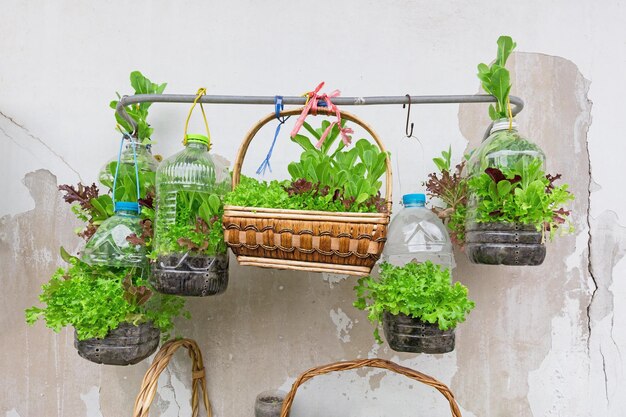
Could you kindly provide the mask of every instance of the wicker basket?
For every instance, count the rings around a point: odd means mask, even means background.
[[[157,390],[159,376],[168,365],[175,352],[182,346],[187,349],[192,360],[192,396],[191,400],[192,412],[192,417],[198,417],[199,413],[200,389],[202,392],[202,398],[204,405],[208,417],[212,416],[211,408],[207,393],[205,373],[201,352],[196,342],[190,339],[181,339],[177,340],[170,340],[164,344],[156,355],[153,362],[147,371],[143,379],[140,391],[136,399],[132,416],[135,417],[149,417],[150,406]]]
[[[390,158],[386,157],[386,191],[387,213],[358,213],[291,210],[234,206],[225,206],[223,220],[225,233],[224,238],[226,243],[236,255],[240,264],[267,268],[300,270],[316,272],[328,272],[362,276],[367,275],[380,257],[386,240],[387,228],[390,219],[392,178]],[[272,113],[256,123],[247,134],[240,148],[234,165],[233,180],[233,190],[239,183],[242,165],[249,146],[256,133],[266,124],[275,119],[276,115]],[[370,134],[381,150],[385,152],[384,146],[373,129],[356,116],[342,111],[342,117],[359,125]],[[288,116],[300,114],[302,109],[295,109],[281,112],[280,116]],[[320,109],[317,113],[325,115],[335,115],[326,109]]]
[[[312,378],[316,376],[336,371],[352,370],[364,367],[371,367],[375,368],[386,369],[408,377],[412,379],[430,386],[438,390],[449,402],[451,413],[453,417],[462,417],[461,413],[452,393],[447,386],[432,377],[390,361],[382,359],[375,358],[373,359],[368,359],[348,361],[334,363],[327,365],[310,369],[304,372],[294,383],[290,391],[283,402],[282,409],[280,417],[287,417],[291,408],[295,394],[300,385]]]

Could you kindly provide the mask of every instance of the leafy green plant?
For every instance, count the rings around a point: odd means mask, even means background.
[[[475,221],[480,223],[491,222],[500,222],[530,224],[536,225],[539,231],[543,226],[549,233],[551,239],[558,228],[570,233],[573,229],[572,225],[564,229],[563,226],[567,221],[570,211],[565,209],[565,204],[575,198],[569,191],[567,184],[557,186],[553,183],[560,178],[560,174],[553,176],[542,171],[542,160],[536,159],[527,164],[523,159],[509,169],[486,168],[483,174],[469,178],[469,189],[477,200],[477,205]]]
[[[298,161],[289,164],[288,169],[292,180],[281,181],[261,182],[244,176],[234,191],[228,194],[225,199],[226,204],[254,207],[279,208],[301,210],[316,210],[340,212],[386,212],[386,205],[380,194],[381,183],[380,178],[385,172],[387,155],[365,139],[360,139],[351,150],[344,150],[345,145],[341,140],[333,151],[332,147],[339,135],[339,128],[336,124],[319,149],[315,146],[330,123],[324,120],[320,128],[315,129],[305,122],[303,126],[312,136],[314,140],[304,135],[298,134],[293,139],[303,150]]]
[[[425,185],[430,197],[435,197],[440,199],[444,203],[445,207],[433,207],[433,211],[442,219],[449,229],[452,241],[459,245],[463,245],[465,234],[465,222],[467,210],[468,183],[467,179],[463,175],[463,170],[466,163],[466,159],[456,165],[453,173],[451,165],[451,147],[446,151],[442,151],[441,156],[432,159],[440,173],[433,173],[429,174]]]
[[[395,315],[404,314],[431,324],[437,324],[441,330],[453,329],[459,323],[464,321],[466,316],[474,307],[474,303],[468,299],[468,289],[459,282],[451,284],[450,270],[428,261],[421,263],[414,261],[402,266],[395,266],[386,262],[382,263],[380,267],[380,278],[376,279],[370,276],[359,279],[355,288],[357,298],[354,303],[354,307],[368,312],[368,319],[375,325],[374,336],[378,342],[382,343],[379,333],[379,328],[385,311]]]
[[[180,315],[190,316],[184,309],[184,298],[153,292],[146,280],[144,268],[122,268],[110,266],[87,265],[61,247],[61,256],[70,266],[57,269],[48,283],[43,285],[39,300],[46,305],[42,307],[35,306],[26,310],[26,320],[30,325],[42,318],[47,326],[58,332],[64,326],[74,326],[80,340],[95,337],[102,338],[122,322],[137,324],[150,321],[163,332],[163,337],[167,338],[172,327],[174,318]],[[133,245],[144,245],[147,253],[152,249],[153,241],[152,225],[154,221],[154,171],[139,165],[140,192],[137,197],[134,165],[122,164],[120,168],[115,196],[117,201],[138,201],[141,207],[141,235],[132,234],[126,238]],[[72,212],[87,225],[79,228],[76,233],[88,241],[104,221],[114,215],[113,199],[110,194],[114,183],[110,180],[102,183],[109,191],[101,196],[97,185],[60,185],[64,200],[72,206]],[[131,74],[131,81],[137,93],[161,92],[166,85],[154,86],[138,72]],[[136,120],[146,125],[147,107],[141,107]],[[117,160],[107,167],[114,176]]]
[[[151,142],[150,138],[153,132],[153,130],[147,122],[148,110],[152,103],[139,103],[133,105],[127,106],[126,110],[128,114],[137,124],[137,129],[135,130],[130,123],[115,113],[117,123],[126,134],[131,135],[141,143],[144,144]],[[168,83],[158,84],[152,82],[139,71],[133,71],[130,75],[130,83],[134,90],[134,94],[162,94]],[[116,109],[118,101],[121,97],[120,93],[116,93],[118,100],[110,101],[110,108]]]
[[[508,70],[504,67],[508,58],[516,46],[511,37],[507,36],[500,36],[497,42],[498,46],[496,60],[490,66],[484,63],[478,64],[478,77],[482,84],[484,91],[494,96],[497,101],[495,107],[492,103],[489,107],[489,115],[492,120],[508,117],[509,94],[511,89],[510,75]]]
[[[163,332],[163,339],[168,338],[173,325],[173,318],[183,313],[184,299],[151,292],[138,270],[131,268],[116,268],[88,265],[69,255],[62,249],[63,257],[69,261],[69,268],[58,268],[48,283],[43,285],[39,299],[46,307],[32,307],[26,310],[26,322],[33,325],[38,319],[43,319],[48,327],[59,333],[62,327],[73,326],[76,330],[78,339],[82,340],[95,337],[102,338],[111,330],[117,328],[122,321],[137,324],[150,321]]]
[[[153,259],[160,255],[172,253],[183,253],[189,251],[211,255],[225,252],[226,248],[223,238],[222,221],[223,205],[218,195],[200,192],[178,191],[176,195],[176,216],[173,222],[157,222],[157,231],[159,243],[151,255]]]

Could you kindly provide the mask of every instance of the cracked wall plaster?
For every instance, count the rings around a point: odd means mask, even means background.
[[[194,92],[200,83],[219,93],[274,94],[273,87],[292,92],[306,90],[330,62],[337,63],[326,83],[329,88],[341,87],[344,94],[455,94],[475,90],[475,64],[492,56],[499,33],[512,33],[521,50],[542,51],[570,58],[593,84],[585,80],[571,61],[539,54],[515,54],[515,89],[528,105],[519,118],[520,129],[542,144],[549,155],[549,170],[561,170],[579,197],[575,204],[577,235],[551,242],[546,266],[510,273],[508,269],[469,266],[460,253],[455,276],[467,284],[480,306],[459,329],[457,352],[438,356],[397,354],[374,342],[366,315],[351,307],[355,278],[242,268],[232,260],[231,285],[224,296],[189,300],[194,320],[180,322],[181,334],[197,339],[203,351],[215,416],[251,416],[256,393],[276,387],[287,389],[302,370],[341,359],[381,356],[433,375],[452,387],[466,417],[521,416],[623,417],[626,396],[619,395],[625,379],[620,350],[626,345],[626,295],[623,224],[625,199],[615,164],[626,146],[621,137],[624,53],[618,46],[606,59],[606,46],[623,37],[624,8],[618,2],[567,4],[533,1],[518,5],[513,15],[504,3],[453,5],[401,0],[387,4],[383,10],[351,0],[333,5],[346,22],[333,28],[333,36],[351,41],[339,52],[305,32],[290,34],[292,43],[304,46],[289,49],[290,71],[276,71],[276,62],[286,59],[284,48],[267,48],[276,34],[254,26],[277,20],[275,9],[255,9],[254,20],[236,13],[257,36],[241,36],[228,16],[242,7],[235,2],[192,3],[187,10],[166,2],[129,2],[127,13],[149,17],[136,20],[132,37],[114,27],[119,10],[105,2],[96,7],[63,1],[34,9],[24,2],[7,5],[8,19],[0,30],[0,105],[1,185],[5,198],[0,201],[0,226],[0,274],[5,298],[0,308],[3,329],[1,366],[5,383],[0,394],[0,412],[7,416],[87,416],[89,412],[81,396],[98,386],[102,416],[128,415],[150,360],[131,367],[104,367],[84,361],[74,352],[72,331],[54,334],[40,323],[29,329],[23,322],[23,309],[35,303],[39,288],[59,264],[58,246],[77,249],[81,242],[73,236],[74,218],[56,190],[56,184],[79,180],[76,170],[87,182],[117,149],[111,110],[106,107],[115,90],[128,94],[128,71],[138,68],[158,81],[168,81],[168,92]],[[313,379],[298,392],[292,416],[450,415],[444,400],[434,391],[399,376],[367,370]],[[468,139],[475,146],[487,123],[485,106],[462,106],[457,127],[457,106],[413,106],[412,121],[424,147],[425,173],[433,169],[430,159],[450,142],[457,158]],[[259,116],[272,110],[252,106],[208,106],[215,149],[232,160],[240,139]],[[173,413],[188,402],[190,384],[187,355],[180,351],[162,377],[152,414]],[[178,150],[186,106],[155,105],[151,109],[158,152],[167,155]],[[399,106],[350,109],[372,123],[392,153],[403,136],[405,113]],[[196,62],[220,62],[216,65],[180,65],[190,58],[190,48],[180,48],[180,37],[155,29],[164,18],[201,47],[192,46]],[[271,126],[253,145],[245,170],[251,174],[267,151],[273,130]],[[295,149],[279,142],[268,178],[279,178]],[[585,137],[590,111],[587,93],[593,99],[594,122],[589,135],[594,181],[589,179]],[[296,10],[286,3],[280,10],[288,16],[317,13],[320,3],[299,4]],[[329,312],[341,310],[354,325],[339,335]],[[212,27],[187,24],[197,15],[221,16]],[[374,31],[362,22],[374,21],[394,26],[391,31]],[[594,218],[584,217],[590,189]],[[554,15],[566,23],[554,26]],[[329,58],[310,61],[311,55]]]
[[[577,198],[572,206],[576,235],[558,238],[547,244],[548,254],[543,265],[536,267],[490,267],[471,265],[462,254],[457,253],[457,268],[455,276],[468,286],[477,306],[460,330],[457,350],[458,362],[462,364],[453,378],[453,391],[465,393],[464,407],[479,416],[590,415],[589,396],[580,394],[587,392],[587,380],[578,378],[590,372],[589,358],[585,351],[588,336],[586,311],[592,290],[589,283],[587,239],[588,235],[587,219],[589,186],[590,182],[586,135],[590,121],[591,104],[586,98],[589,82],[584,79],[574,64],[563,58],[531,53],[515,53],[507,66],[511,68],[513,88],[512,94],[523,92],[526,108],[517,118],[520,133],[539,144],[547,155],[547,172],[560,172]],[[461,130],[469,142],[469,148],[477,147],[489,121],[481,106],[462,105],[459,112]],[[549,403],[549,407],[531,406],[537,403]],[[568,259],[574,252],[577,256],[568,263]],[[556,382],[553,377],[554,372],[560,375]],[[542,412],[532,412],[540,407]]]

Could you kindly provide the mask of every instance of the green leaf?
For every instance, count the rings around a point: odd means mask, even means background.
[[[302,147],[305,151],[308,150],[316,151],[314,144],[312,144],[308,137],[299,134],[294,137],[291,140],[295,142]]]

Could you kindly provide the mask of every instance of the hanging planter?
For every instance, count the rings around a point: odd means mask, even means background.
[[[156,290],[162,293],[189,296],[207,296],[219,294],[225,291],[228,284],[228,257],[222,231],[223,196],[230,188],[230,177],[222,164],[216,164],[208,151],[210,147],[210,135],[203,107],[200,103],[208,136],[196,134],[187,134],[187,128],[193,109],[204,92],[202,88],[190,110],[185,127],[184,141],[185,149],[162,162],[157,171],[156,188],[157,205],[155,227],[155,246],[152,256],[154,260],[152,271],[151,282]]]
[[[154,352],[162,333],[166,338],[173,327],[173,319],[182,313],[184,305],[182,298],[155,293],[149,286],[147,280],[148,272],[146,254],[150,252],[152,243],[152,222],[154,218],[152,200],[155,172],[150,168],[142,169],[138,156],[141,146],[133,141],[124,146],[131,136],[129,131],[122,139],[117,161],[109,165],[114,179],[102,182],[109,189],[101,194],[96,185],[60,185],[64,200],[72,205],[72,212],[87,224],[76,233],[88,242],[79,256],[73,256],[61,247],[60,254],[67,265],[56,270],[49,281],[43,285],[39,300],[44,306],[34,306],[26,310],[26,323],[33,324],[40,319],[55,332],[60,332],[63,327],[73,327],[76,348],[81,356],[93,362],[114,365],[135,364]],[[141,126],[147,127],[145,107],[133,109],[132,118]],[[138,72],[133,72],[134,85],[154,85]]]
[[[233,192],[227,195],[224,213],[224,240],[237,257],[240,264],[270,268],[362,275],[368,274],[381,255],[385,242],[391,204],[391,174],[389,158],[377,134],[359,118],[346,112],[341,113],[344,122],[323,122],[321,129],[315,129],[304,122],[308,108],[283,111],[277,106],[277,111],[260,120],[247,134],[238,152],[233,173]],[[290,181],[264,183],[241,175],[241,168],[250,143],[260,129],[275,118],[280,120],[292,115],[300,115],[299,121],[316,139],[292,132],[293,140],[303,148],[300,160],[289,165]],[[348,129],[344,126],[345,120],[356,123],[371,135],[378,147],[362,138],[347,152],[344,148],[349,142]],[[386,199],[380,198],[381,177],[386,172]],[[318,109],[316,115],[338,115],[336,109]],[[331,146],[341,133],[343,138],[336,150],[331,151]],[[317,101],[313,97],[309,103]]]
[[[574,198],[566,185],[554,185],[561,175],[550,175],[545,172],[546,158],[539,146],[518,133],[509,98],[511,87],[509,71],[505,67],[506,62],[516,45],[509,36],[501,36],[498,40],[498,51],[496,61],[491,65],[479,64],[478,75],[484,90],[495,97],[495,104],[490,105],[489,114],[493,122],[488,136],[477,149],[453,170],[451,166],[451,151],[443,152],[442,157],[433,159],[441,174],[430,174],[426,185],[430,194],[441,199],[446,205],[435,210],[449,227],[453,241],[462,247],[472,263],[495,265],[539,265],[544,261],[546,254],[545,242],[556,235],[557,230],[565,234],[574,230],[568,220],[570,212],[565,205]]]
[[[380,278],[366,277],[360,279],[355,287],[357,298],[354,304],[356,308],[368,311],[368,319],[375,325],[374,336],[378,343],[382,343],[379,333],[379,327],[382,323],[387,342],[393,350],[401,352],[426,353],[446,353],[454,350],[455,338],[454,330],[457,324],[464,321],[466,316],[474,307],[474,303],[467,298],[468,290],[459,282],[452,284],[449,268],[434,264],[430,261],[420,262],[413,261],[399,267],[386,262],[380,265]]]
[[[129,323],[121,323],[118,327],[112,330],[102,339],[94,338],[79,340],[76,331],[74,334],[74,345],[80,356],[94,363],[110,365],[130,365],[138,363],[149,356],[156,351],[160,338],[160,330],[152,325],[152,323],[143,323],[136,326]]]

